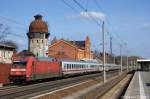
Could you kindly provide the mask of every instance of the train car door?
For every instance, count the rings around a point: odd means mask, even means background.
[[[31,71],[31,78],[32,80],[36,79],[36,62],[34,61],[32,62]]]

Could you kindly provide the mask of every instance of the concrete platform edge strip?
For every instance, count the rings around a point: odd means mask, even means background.
[[[73,87],[77,86],[84,83],[88,82],[90,81],[87,81],[80,83],[72,85],[73,86],[70,86],[60,89],[52,91],[51,92],[39,95],[29,98],[30,99],[34,99],[39,98],[43,96],[51,94],[59,91],[67,89]]]
[[[85,99],[86,95],[89,93],[90,93],[94,92],[97,88],[104,87],[104,88],[109,85],[109,87],[109,88],[108,88],[104,90],[103,89],[101,93],[103,94],[109,89],[110,89],[110,87],[113,87],[116,83],[120,82],[126,75],[124,74],[120,74],[122,75],[119,75],[119,78],[118,77],[118,76],[112,77],[114,78],[109,79],[105,84],[101,83],[95,85],[87,88],[83,90],[77,92],[73,94],[62,98],[63,99]],[[97,95],[99,96],[93,95],[96,96],[95,98],[93,97],[93,99],[97,98],[98,97],[102,95]],[[116,82],[112,84],[113,81],[116,81]],[[115,79],[119,79],[118,81]]]

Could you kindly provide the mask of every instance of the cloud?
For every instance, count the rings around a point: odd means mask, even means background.
[[[150,23],[145,23],[144,25],[143,23],[143,28],[150,28]]]
[[[93,18],[97,20],[104,21],[105,20],[105,16],[104,13],[91,11],[92,12],[80,12],[80,16],[81,18],[85,18],[92,19]]]
[[[94,20],[92,19],[100,21],[105,21],[106,18],[104,13],[100,12],[90,11],[87,12],[83,11],[81,12],[77,15],[68,16],[67,18],[72,19],[80,18],[83,19]]]
[[[25,41],[22,39],[18,39],[16,43],[20,46],[25,45]]]
[[[150,29],[150,23],[147,22],[147,23],[142,24],[139,29],[141,29],[143,31],[148,31],[149,33]]]

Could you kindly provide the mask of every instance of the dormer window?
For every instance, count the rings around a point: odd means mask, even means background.
[[[64,48],[64,45],[60,45],[60,48]]]

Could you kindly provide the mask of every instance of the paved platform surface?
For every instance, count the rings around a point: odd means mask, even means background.
[[[134,75],[134,76],[131,82],[130,83],[128,88],[125,94],[124,99],[150,99],[150,72],[137,71]]]

